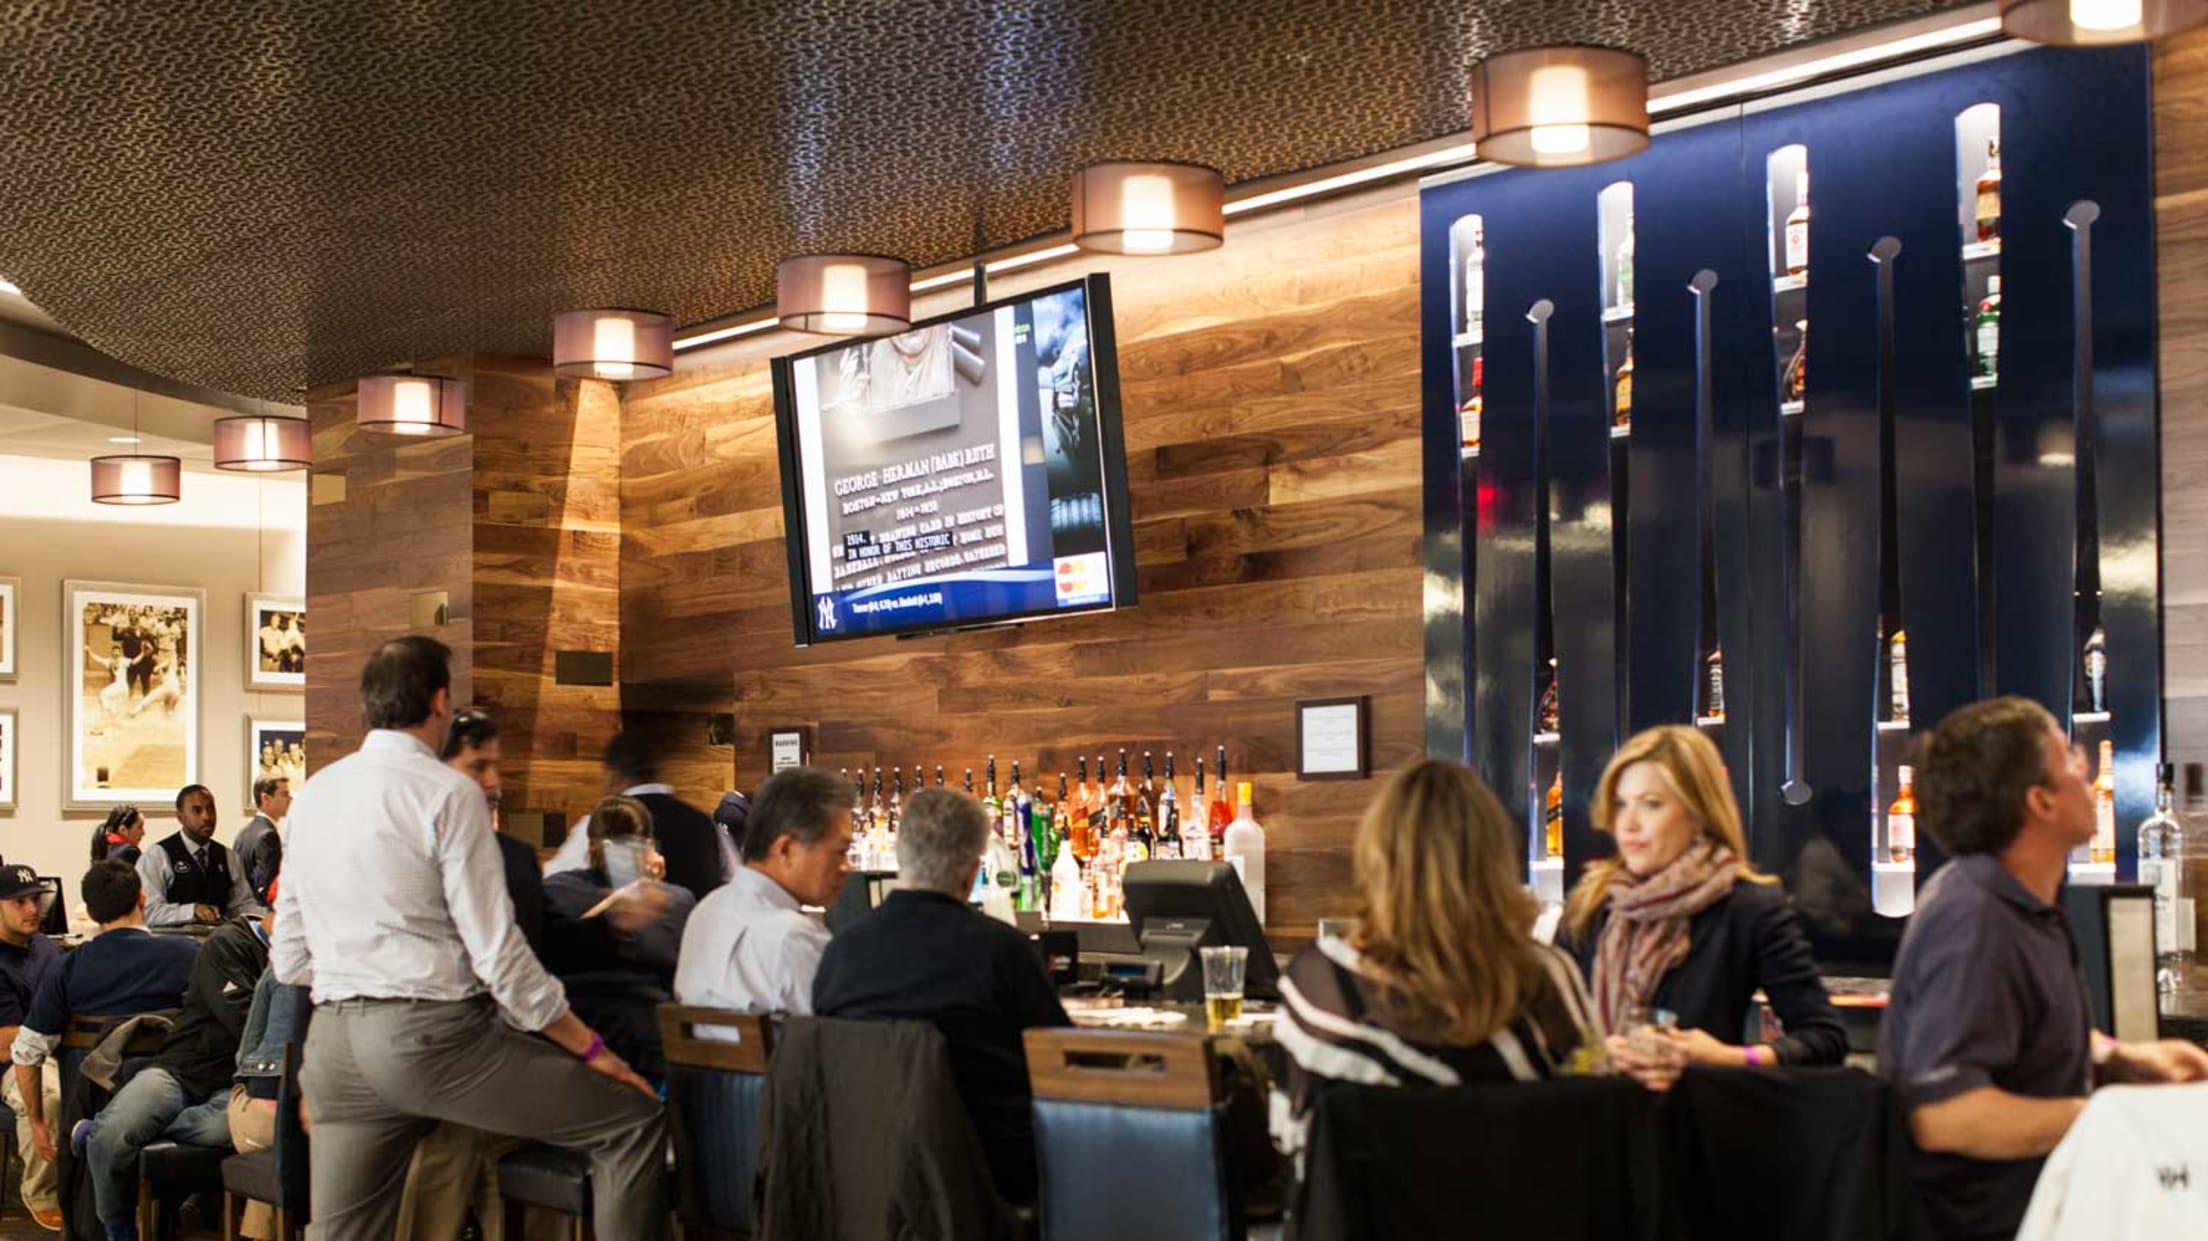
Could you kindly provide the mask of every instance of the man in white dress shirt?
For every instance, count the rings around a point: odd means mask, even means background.
[[[675,994],[682,1004],[741,1011],[811,1014],[813,980],[830,935],[801,905],[829,906],[848,873],[854,799],[850,785],[822,770],[801,766],[778,773],[765,782],[751,806],[745,833],[744,866],[695,908],[685,929],[675,980]]]
[[[482,791],[436,756],[452,717],[448,648],[428,637],[410,636],[384,643],[369,659],[360,678],[365,720],[371,730],[358,751],[316,773],[294,797],[271,963],[279,982],[311,986],[316,1009],[302,1074],[316,1136],[311,1151],[316,1224],[327,1241],[392,1237],[409,1159],[417,1140],[442,1120],[585,1152],[591,1159],[596,1234],[607,1239],[657,1235],[663,1214],[664,1122],[656,1095],[569,1009],[562,986],[539,965],[516,926]]]

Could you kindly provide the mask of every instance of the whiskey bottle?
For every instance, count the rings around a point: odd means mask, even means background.
[[[1459,407],[1461,448],[1465,450],[1476,450],[1480,447],[1481,425],[1483,409],[1484,356],[1473,358],[1470,391]]]
[[[1806,400],[1806,368],[1807,322],[1805,318],[1796,322],[1798,345],[1786,364],[1782,377],[1781,396],[1782,404],[1798,404]]]
[[[964,771],[963,791],[969,796],[974,796],[975,792],[973,769],[967,767]]]
[[[1141,784],[1135,789],[1132,805],[1131,837],[1135,856],[1130,860],[1149,860],[1156,857],[1158,851],[1155,830],[1154,807],[1155,790],[1154,771],[1151,753],[1146,750],[1143,755],[1143,776]]]
[[[1090,815],[1090,792],[1087,760],[1085,756],[1077,759],[1079,781],[1071,804],[1064,806],[1068,846],[1079,864],[1085,867],[1095,854],[1095,842]]]
[[[1225,831],[1235,816],[1233,807],[1229,803],[1230,792],[1226,747],[1220,744],[1216,751],[1215,775],[1216,779],[1215,797],[1207,812],[1207,823],[1213,842],[1213,856],[1224,858],[1223,847]]]
[[[1892,722],[1906,724],[1911,720],[1911,710],[1906,649],[1906,630],[1897,628],[1890,643],[1889,656],[1890,680],[1890,713]]]
[[[1563,857],[1563,792],[1561,778],[1561,764],[1546,792],[1544,802],[1544,859],[1554,861],[1561,861]]]
[[[2108,662],[2105,631],[2097,626],[2085,644],[2083,656],[2090,710],[2097,713],[2106,711],[2106,679]]]
[[[2000,317],[2001,311],[2001,276],[1997,273],[1988,276],[1987,295],[1980,302],[1974,319],[1975,369],[1979,376],[1990,378],[1997,377],[1998,369]]]
[[[1783,232],[1785,274],[1790,277],[1807,277],[1810,210],[1809,201],[1809,175],[1806,166],[1795,176],[1796,204],[1785,219]]]
[[[1175,787],[1174,759],[1172,751],[1167,751],[1165,759],[1165,778],[1154,804],[1154,832],[1157,842],[1158,856],[1163,859],[1175,859],[1183,856],[1182,822]]]
[[[1726,711],[1722,648],[1712,649],[1706,660],[1706,690],[1705,715],[1712,720],[1724,720]]]
[[[935,787],[940,788],[945,787],[945,775],[943,765],[937,765],[935,768]]]
[[[1623,429],[1630,429],[1633,398],[1633,377],[1634,371],[1633,330],[1629,326],[1626,331],[1623,355],[1615,375],[1613,426]]]
[[[2113,742],[2105,739],[2099,743],[2098,768],[2094,785],[2096,820],[2090,847],[2090,861],[2098,866],[2115,862],[2115,794]]]
[[[2185,829],[2175,812],[2174,766],[2159,764],[2155,812],[2139,826],[2137,840],[2138,882],[2153,889],[2158,990],[2168,992],[2181,988],[2190,969],[2193,945],[2193,906],[2185,872]]]
[[[1906,863],[1913,861],[1915,846],[1915,818],[1916,806],[1913,789],[1913,767],[1904,764],[1898,768],[1898,794],[1888,809],[1886,819],[1887,853],[1891,862]]]
[[[1552,657],[1549,662],[1549,673],[1545,687],[1540,697],[1537,712],[1537,731],[1544,733],[1557,733],[1560,729],[1560,713],[1558,661]]]
[[[1996,137],[1988,140],[1986,166],[1976,183],[1974,212],[1976,239],[1981,243],[1998,241],[2000,234],[2001,198],[2001,173],[1999,141]]]

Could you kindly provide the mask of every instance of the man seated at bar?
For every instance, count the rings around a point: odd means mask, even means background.
[[[2070,852],[2093,837],[2096,816],[2086,761],[2045,709],[2027,699],[2006,697],[1969,705],[1949,715],[1926,741],[1915,784],[1921,824],[1953,858],[1925,883],[1897,957],[1878,1050],[1879,1073],[1897,1085],[1916,1146],[1914,1170],[1936,1232],[1946,1238],[2006,1238],[2020,1226],[2043,1162],[2082,1110],[2095,1079],[2138,1083],[2208,1079],[2208,1052],[2180,1040],[2128,1045],[2093,1032],[2069,924],[2059,902]]]
[[[1598,1043],[1579,969],[1565,952],[1534,940],[1535,902],[1521,883],[1511,819],[1477,775],[1461,764],[1429,757],[1390,777],[1360,822],[1352,847],[1357,919],[1349,939],[1325,938],[1292,961],[1281,983],[1282,1011],[1274,1034],[1290,1058],[1290,1106],[1294,1121],[1283,1145],[1298,1150],[1315,1090],[1321,1079],[1366,1084],[1456,1085],[1480,1081],[1543,1080],[1558,1076]]]
[[[44,976],[10,1050],[20,1099],[25,1104],[37,1154],[51,1165],[57,1152],[39,1083],[40,1069],[60,1043],[72,1014],[102,1018],[178,1009],[191,982],[199,945],[187,936],[151,936],[145,931],[143,893],[138,873],[127,863],[110,859],[91,866],[81,882],[81,897],[99,929],[92,940],[62,957]]]
[[[1611,759],[1602,776],[1590,809],[1596,827],[1615,836],[1618,853],[1590,863],[1568,901],[1563,934],[1585,969],[1614,1061],[1652,1087],[1666,1088],[1683,1062],[1730,1066],[1838,1064],[1847,1053],[1845,1029],[1829,1001],[1798,919],[1777,880],[1756,870],[1748,860],[1740,814],[1715,745],[1696,728],[1666,725],[1637,734]],[[1742,1042],[1753,995],[1761,988],[1785,1028],[1776,1040]],[[1671,1048],[1661,1058],[1637,1049],[1629,1035],[1653,1021]],[[1676,1024],[1661,1021],[1659,1009],[1672,1014]]]
[[[652,816],[656,843],[666,865],[665,881],[687,888],[700,901],[727,880],[720,830],[706,813],[676,797],[674,788],[661,780],[661,748],[642,732],[626,731],[613,736],[602,755],[606,792],[639,799]],[[567,837],[545,868],[546,875],[588,868],[590,851],[586,816]]]
[[[852,787],[818,768],[798,767],[768,778],[746,821],[743,863],[727,884],[700,902],[684,930],[674,992],[682,1004],[749,1012],[811,1013],[815,977],[830,940],[824,925],[801,910],[801,904],[828,907],[848,875],[854,801]]]
[[[482,789],[493,824],[493,839],[498,848],[506,885],[514,906],[516,922],[533,952],[541,955],[545,911],[544,876],[534,848],[507,832],[501,810],[502,785],[500,768],[503,753],[496,721],[482,710],[471,707],[456,712],[439,755],[446,764],[471,779]]]
[[[216,926],[232,918],[259,914],[263,908],[254,897],[243,865],[234,860],[227,849],[213,839],[218,819],[215,797],[205,786],[194,784],[180,790],[175,803],[180,829],[144,851],[137,864],[146,899],[146,925],[155,928],[191,925]]]
[[[999,1192],[1009,1202],[1034,1202],[1037,1184],[1029,1083],[1022,1036],[1024,1029],[1070,1025],[1036,951],[1018,931],[969,907],[968,899],[990,832],[989,817],[973,796],[941,787],[925,789],[906,800],[896,845],[901,885],[874,911],[833,939],[823,956],[812,1002],[821,1016],[854,1019],[915,1019],[931,1021],[944,1034],[955,1079],[977,1130]]]
[[[54,941],[39,932],[44,908],[45,888],[28,865],[0,866],[0,1044],[11,1045],[44,978],[61,956]],[[14,1113],[18,1152],[22,1161],[21,1200],[40,1226],[58,1232],[61,1222],[55,1169],[38,1154],[30,1129],[29,1112],[17,1084],[16,1073],[0,1074],[0,1103]],[[58,1115],[60,1110],[58,1068],[49,1061],[35,1077],[43,1083],[42,1114]]]

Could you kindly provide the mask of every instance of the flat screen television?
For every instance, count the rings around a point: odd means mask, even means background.
[[[799,646],[847,639],[958,629],[1131,606],[1136,592],[1108,279],[1098,276],[925,320],[894,336],[844,342],[774,360],[774,381],[795,637]]]

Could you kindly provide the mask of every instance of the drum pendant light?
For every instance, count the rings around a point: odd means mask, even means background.
[[[465,383],[457,379],[415,374],[387,374],[362,377],[358,382],[356,424],[363,429],[374,432],[419,437],[438,437],[462,434],[465,429]]]
[[[1641,55],[1620,49],[1583,45],[1562,45],[1499,53],[1477,64],[1472,77],[1472,126],[1476,155],[1483,160],[1529,167],[1563,167],[1600,163],[1638,153],[1649,143],[1647,64]]]
[[[95,503],[132,506],[146,506],[176,503],[180,498],[181,460],[174,456],[132,453],[91,457],[91,498]],[[133,390],[133,424],[130,444],[142,442],[138,392]]]
[[[879,335],[902,331],[911,325],[911,268],[905,261],[889,256],[854,254],[813,254],[782,259],[777,268],[777,314],[783,328],[823,335]]]
[[[1071,214],[1073,243],[1089,251],[1138,255],[1182,254],[1218,247],[1223,243],[1225,188],[1223,173],[1207,166],[1164,162],[1106,162],[1083,167],[1073,176]]]
[[[214,464],[218,469],[251,472],[273,472],[305,469],[311,466],[311,427],[305,419],[264,414],[224,417],[213,424]]]
[[[2013,37],[2048,44],[2084,46],[2139,42],[2161,38],[2208,23],[2208,0],[2001,0],[1999,11],[2005,33]]]
[[[554,326],[554,372],[564,377],[624,381],[665,377],[673,370],[673,320],[667,315],[646,311],[617,309],[595,309],[566,312],[556,316]]]

